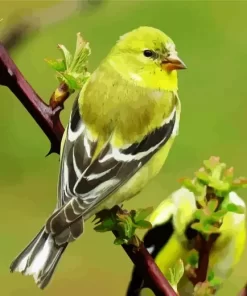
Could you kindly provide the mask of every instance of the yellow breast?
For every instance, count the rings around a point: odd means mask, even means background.
[[[158,174],[163,166],[174,141],[174,137],[171,137],[163,147],[150,159],[148,163],[147,163],[127,182],[121,188],[121,189],[109,196],[106,200],[101,206],[97,208],[96,213],[104,209],[109,209],[117,204],[121,204],[122,202],[131,198],[140,192],[146,185],[146,184]],[[90,216],[94,216],[95,212],[91,214]]]

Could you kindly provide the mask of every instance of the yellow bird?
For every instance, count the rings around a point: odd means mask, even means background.
[[[109,209],[136,195],[161,169],[178,132],[180,115],[180,103],[177,92],[177,70],[186,68],[184,64],[178,57],[174,42],[165,34],[157,29],[149,27],[140,27],[122,36],[107,56],[86,82],[74,104],[71,114],[70,120],[63,138],[57,204],[54,212],[48,219],[45,225],[34,239],[14,261],[10,270],[33,276],[38,286],[42,289],[48,284],[62,254],[70,242],[76,240],[83,232],[85,221],[103,209]]]

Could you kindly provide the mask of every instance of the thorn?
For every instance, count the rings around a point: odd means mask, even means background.
[[[53,153],[54,153],[54,152],[52,145],[49,151],[45,156],[46,157],[47,157]]]

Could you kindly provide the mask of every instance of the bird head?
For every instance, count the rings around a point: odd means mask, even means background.
[[[120,38],[108,57],[111,64],[125,78],[133,80],[137,84],[153,88],[160,88],[169,89],[175,86],[177,81],[177,70],[186,69],[186,67],[184,63],[178,56],[175,45],[171,38],[161,31],[151,27],[140,27],[136,29],[120,37]]]

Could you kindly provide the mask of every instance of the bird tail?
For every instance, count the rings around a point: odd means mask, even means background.
[[[134,266],[131,279],[130,281],[126,295],[127,296],[139,296],[141,292],[141,288],[142,290],[144,287],[144,282],[143,277],[139,275],[137,268]]]
[[[12,263],[10,267],[11,272],[20,272],[25,275],[32,275],[35,281],[39,288],[44,289],[50,281],[54,271],[60,259],[68,244],[68,243],[59,246],[55,244],[55,242],[52,236],[46,232],[44,226],[37,235],[31,242],[17,257]]]

